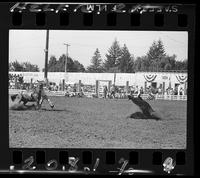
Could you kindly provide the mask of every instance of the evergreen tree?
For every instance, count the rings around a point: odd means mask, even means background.
[[[102,65],[102,61],[100,53],[98,49],[98,47],[94,53],[94,56],[92,57],[91,62],[92,64],[87,68],[88,72],[102,72],[103,70]]]
[[[106,59],[104,63],[104,67],[107,72],[110,68],[111,68],[119,66],[120,62],[120,57],[121,59],[122,52],[120,48],[120,46],[117,40],[115,38],[115,40],[110,48],[109,47],[108,54],[106,54]]]
[[[137,57],[135,61],[134,60],[133,70],[137,72],[140,71],[141,71],[142,61],[141,57]]]
[[[56,67],[57,61],[55,56],[51,56],[49,60],[48,67],[48,71],[52,72],[56,72]]]
[[[119,60],[119,68],[121,72],[133,72],[132,68],[133,64],[133,58],[132,60],[131,55],[126,45],[124,44],[123,48],[121,50],[121,56]]]
[[[75,72],[85,72],[85,68],[84,67],[79,61],[75,60],[73,61],[74,63],[74,68]]]
[[[70,57],[68,57],[67,62],[67,71],[70,72],[77,72],[74,66],[74,62],[72,58]],[[66,56],[65,55],[65,57],[66,57]]]
[[[162,41],[161,40],[160,38],[157,42],[155,41],[154,41],[147,54],[148,60],[149,60],[151,65],[150,66],[150,70],[154,71],[158,71],[160,68],[161,63],[162,59],[166,57],[164,46]]]
[[[142,56],[141,59],[141,69],[139,70],[144,71],[149,71],[150,63],[147,57],[148,56]]]
[[[160,38],[157,42],[155,41],[154,41],[147,54],[148,57],[150,61],[159,59],[160,57],[164,57],[166,56],[164,46],[162,41],[161,40]]]

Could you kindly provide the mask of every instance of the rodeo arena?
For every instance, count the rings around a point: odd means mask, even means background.
[[[48,72],[48,80],[44,80],[44,72],[9,72],[9,96],[16,96],[20,93],[26,92],[31,90],[43,81],[43,89],[47,98],[43,103],[40,109],[9,110],[10,143],[10,147],[39,148],[111,148],[166,149],[182,149],[186,148],[187,93],[187,71],[180,72],[176,71],[170,72],[147,72],[125,73],[98,73]],[[156,115],[157,119],[149,118]],[[13,101],[9,97],[9,103]],[[140,101],[135,99],[140,97]]]

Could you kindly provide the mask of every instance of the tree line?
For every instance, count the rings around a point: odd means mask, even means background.
[[[57,60],[55,56],[51,56],[48,63],[48,71],[51,72],[63,72],[65,71],[65,67],[66,55],[64,54],[61,56],[60,56],[58,60]],[[74,60],[70,57],[68,57],[67,60],[67,72],[85,72],[85,68],[84,67],[78,60]],[[44,69],[43,70],[44,72]]]
[[[176,58],[177,57],[175,54],[171,56],[167,55],[162,41],[160,38],[158,41],[154,41],[150,47],[146,55],[138,57],[135,58],[134,56],[130,54],[128,47],[127,47],[125,43],[121,48],[119,43],[115,38],[115,40],[112,45],[108,50],[108,52],[106,55],[106,59],[103,61],[99,52],[98,47],[94,53],[94,55],[91,60],[91,65],[86,69],[90,72],[113,72],[130,73],[139,72],[137,71],[147,72],[151,71],[152,72],[166,71],[175,70],[187,70],[188,63],[187,59],[185,59],[181,61],[177,61]]]
[[[77,60],[75,60],[70,57],[67,58],[67,72],[90,72],[94,73],[109,72],[133,73],[140,71],[145,72],[149,71],[154,72],[176,70],[187,70],[188,63],[187,58],[181,61],[177,61],[176,58],[177,56],[175,54],[171,56],[166,54],[164,46],[162,40],[154,41],[150,47],[146,55],[135,58],[129,51],[129,50],[125,43],[122,48],[116,38],[108,50],[104,60],[102,58],[100,52],[97,47],[92,57],[91,56],[91,61],[89,66],[85,68],[83,64],[82,64]],[[48,72],[65,72],[65,67],[66,55],[62,54],[57,61],[55,56],[51,55],[48,64]],[[16,61],[9,64],[9,70],[20,71],[26,71],[35,72],[40,70],[37,65],[30,64],[30,62],[20,63]]]
[[[29,62],[23,62],[21,63],[16,60],[12,62],[9,62],[9,71],[15,71],[30,72],[39,72],[39,68],[38,65],[32,64]]]

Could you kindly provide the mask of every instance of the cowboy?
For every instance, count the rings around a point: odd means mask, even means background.
[[[105,85],[103,89],[104,97],[105,99],[107,96],[108,89],[106,85]]]
[[[38,104],[39,108],[40,108],[45,98],[47,100],[51,108],[54,108],[54,106],[50,99],[48,98],[44,90],[44,85],[41,81],[39,84],[38,95]]]
[[[111,88],[111,95],[114,99],[115,97],[115,88],[114,83]]]
[[[40,109],[43,101],[45,100],[49,101],[48,102],[52,109],[54,106],[50,100],[47,96],[43,88],[43,83],[39,83],[39,87],[30,92],[22,92],[18,94],[16,94],[11,96],[11,100],[17,102],[18,104],[22,101],[24,105],[28,102],[37,102],[38,109]]]

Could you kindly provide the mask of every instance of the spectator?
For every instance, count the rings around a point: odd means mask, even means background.
[[[81,96],[85,95],[84,94],[84,88],[85,87],[81,86],[80,91]]]
[[[140,94],[144,94],[143,87],[141,87],[140,90]]]
[[[73,91],[74,92],[76,92],[76,86],[74,84]]]
[[[108,89],[107,86],[104,86],[103,90],[104,96],[105,99],[107,96]]]
[[[135,88],[132,86],[131,85],[130,92],[131,90],[131,95],[133,95],[135,91]]]
[[[167,95],[169,95],[170,91],[169,86],[166,90]]]
[[[179,91],[179,95],[183,95],[184,92],[182,86]]]
[[[110,96],[114,98],[115,98],[115,87],[116,86],[112,85],[110,91],[111,89],[111,93]]]
[[[62,88],[61,82],[59,85],[59,90],[63,89]]]
[[[178,95],[178,87],[175,87],[174,91],[174,95]]]
[[[160,86],[158,89],[158,94],[161,95],[162,94],[162,90]]]
[[[136,86],[135,91],[135,92],[133,93],[138,94],[139,90],[138,91],[138,86]]]

